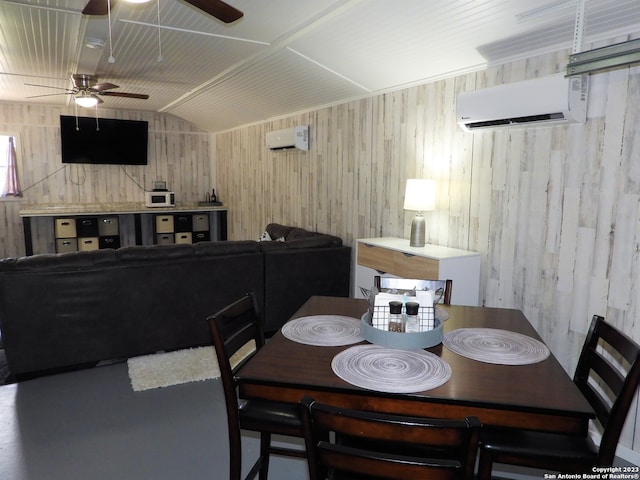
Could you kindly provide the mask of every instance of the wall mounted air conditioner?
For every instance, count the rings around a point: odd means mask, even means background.
[[[559,123],[585,123],[587,105],[588,75],[567,77],[561,74],[460,93],[457,98],[457,122],[465,131],[473,131],[481,129],[505,127],[540,125]]]
[[[266,144],[269,149],[274,150],[291,149],[296,148],[301,150],[308,151],[309,147],[309,126],[297,126],[287,129],[269,132],[266,135]]]

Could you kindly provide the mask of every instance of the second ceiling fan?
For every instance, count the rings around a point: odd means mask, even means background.
[[[241,18],[243,13],[230,5],[220,0],[182,0],[225,23],[231,23]],[[89,0],[82,12],[84,15],[107,15],[110,7],[112,9],[118,0]]]
[[[69,89],[63,88],[64,93],[38,95],[26,98],[34,98],[46,96],[67,94],[73,96],[76,103],[81,106],[92,106],[104,102],[98,97],[103,96],[109,96],[142,99],[148,99],[150,95],[144,94],[110,91],[119,87],[119,86],[108,82],[98,83],[95,76],[84,74],[73,74],[71,77],[73,84],[73,88]],[[59,88],[32,84],[25,84],[32,86],[37,86],[49,88]]]

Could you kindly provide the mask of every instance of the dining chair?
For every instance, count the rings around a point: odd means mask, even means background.
[[[584,437],[524,431],[483,432],[481,439],[478,480],[487,480],[491,479],[493,463],[499,463],[574,473],[588,472],[592,466],[612,466],[618,441],[631,404],[640,383],[640,345],[605,321],[603,317],[594,314],[574,375],[574,382],[592,406],[603,429],[600,445],[596,446],[588,435]]]
[[[422,290],[431,290],[435,292],[434,297],[435,302],[439,304],[441,299],[443,304],[451,305],[452,279],[443,280],[411,279],[375,275],[374,278],[374,286],[379,290],[383,289]]]
[[[306,458],[306,452],[301,448],[276,446],[271,443],[272,434],[303,438],[303,432],[297,405],[265,401],[239,401],[237,394],[237,383],[235,374],[265,343],[263,330],[254,294],[249,293],[216,313],[208,317],[223,387],[227,413],[230,456],[230,480],[241,480],[242,458],[241,429],[260,432],[260,454],[245,478],[252,479],[259,473],[259,480],[266,480],[268,476],[269,458],[272,454]],[[256,348],[248,354],[243,354],[253,340]]]
[[[468,417],[464,420],[434,419],[387,414],[342,408],[315,402],[311,397],[304,397],[299,403],[308,457],[310,480],[322,480],[329,478],[333,480],[379,478],[390,479],[471,480],[473,477],[481,424],[476,417]]]

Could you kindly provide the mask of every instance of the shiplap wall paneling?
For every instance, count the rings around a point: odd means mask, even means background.
[[[431,243],[478,251],[482,256],[481,294],[486,305],[521,309],[571,375],[592,313],[601,314],[636,340],[640,339],[638,304],[640,226],[637,202],[640,197],[640,169],[637,159],[640,67],[592,75],[587,125],[499,130],[472,134],[461,132],[454,122],[456,92],[546,75],[562,71],[568,51],[538,57],[411,88],[218,134],[216,140],[216,177],[221,198],[229,208],[229,232],[232,239],[255,239],[270,221],[326,231],[339,236],[353,246],[356,238],[387,235],[407,237],[413,212],[403,212],[405,180],[417,176],[438,180],[437,211],[427,215]],[[66,202],[81,201],[86,188],[66,172],[54,172],[60,165],[55,146],[45,144],[55,138],[56,113],[42,107],[0,106],[0,124],[9,117],[17,122],[41,163],[25,165],[26,185],[51,174],[51,178],[27,191],[25,201],[42,201],[43,197]],[[310,152],[269,152],[264,145],[265,132],[298,124],[312,125]],[[178,175],[196,156],[159,146],[183,159],[177,168],[168,157],[142,174],[146,183],[156,178],[157,173]],[[621,444],[640,452],[635,416],[626,426]],[[116,174],[112,188],[131,196],[138,194],[128,179]],[[15,206],[1,203],[14,233],[21,229]],[[213,185],[193,179],[193,193],[208,190]],[[101,182],[114,180],[103,174],[95,183],[98,193]],[[10,237],[2,246],[7,245],[20,244]],[[167,117],[167,125],[178,121]]]
[[[3,257],[24,255],[24,239],[22,233],[22,221],[18,214],[22,205],[40,203],[65,204],[126,202],[144,202],[143,190],[151,188],[154,179],[166,179],[170,188],[174,189],[179,200],[191,202],[201,200],[206,191],[211,188],[210,134],[202,131],[176,117],[152,112],[119,112],[106,109],[99,109],[99,117],[144,120],[149,121],[149,164],[145,166],[91,165],[76,165],[62,164],[61,157],[59,115],[73,113],[64,108],[0,103],[0,130],[17,132],[19,139],[19,165],[20,183],[25,196],[19,201],[0,201],[0,210],[4,215],[5,228],[0,231],[0,253]],[[52,239],[48,238],[48,227],[35,221],[34,253],[52,252]]]
[[[407,237],[414,212],[403,212],[402,205],[406,178],[435,178],[438,186],[437,211],[427,214],[430,241],[436,244],[479,251],[482,256],[481,292],[485,305],[521,309],[571,375],[573,371],[592,314],[602,314],[634,338],[640,338],[640,322],[636,321],[638,300],[637,289],[640,268],[637,255],[640,232],[637,198],[640,194],[639,163],[634,160],[640,100],[638,92],[639,73],[637,67],[624,72],[593,75],[589,107],[589,121],[584,125],[495,130],[471,134],[462,132],[455,124],[455,96],[457,92],[556,73],[565,68],[567,50],[378,96],[359,103],[370,102],[371,124],[350,117],[366,115],[354,102],[313,112],[315,126],[312,150],[323,159],[322,167],[346,161],[356,177],[350,180],[351,170],[339,170],[344,178],[337,179],[334,170],[316,169],[318,189],[297,199],[299,211],[308,208],[315,195],[333,195],[336,203],[318,205],[318,229],[330,211],[330,231],[353,244],[354,238],[387,235]],[[352,163],[344,155],[348,138],[370,138],[371,153]],[[231,150],[232,163],[219,162],[218,169],[233,182],[244,174]],[[283,223],[295,223],[298,218],[282,196],[273,205]],[[634,415],[625,430],[622,444],[640,451]],[[357,227],[348,217],[353,211],[370,212],[358,217]],[[218,136],[222,142],[246,128]],[[623,284],[614,294],[615,284]]]

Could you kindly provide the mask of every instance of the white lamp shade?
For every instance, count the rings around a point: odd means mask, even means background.
[[[427,179],[407,179],[404,205],[404,210],[410,210],[423,212],[435,210],[435,181]]]
[[[75,103],[82,107],[88,108],[96,106],[98,102],[98,98],[95,95],[89,94],[83,91],[78,93],[75,97]]]

